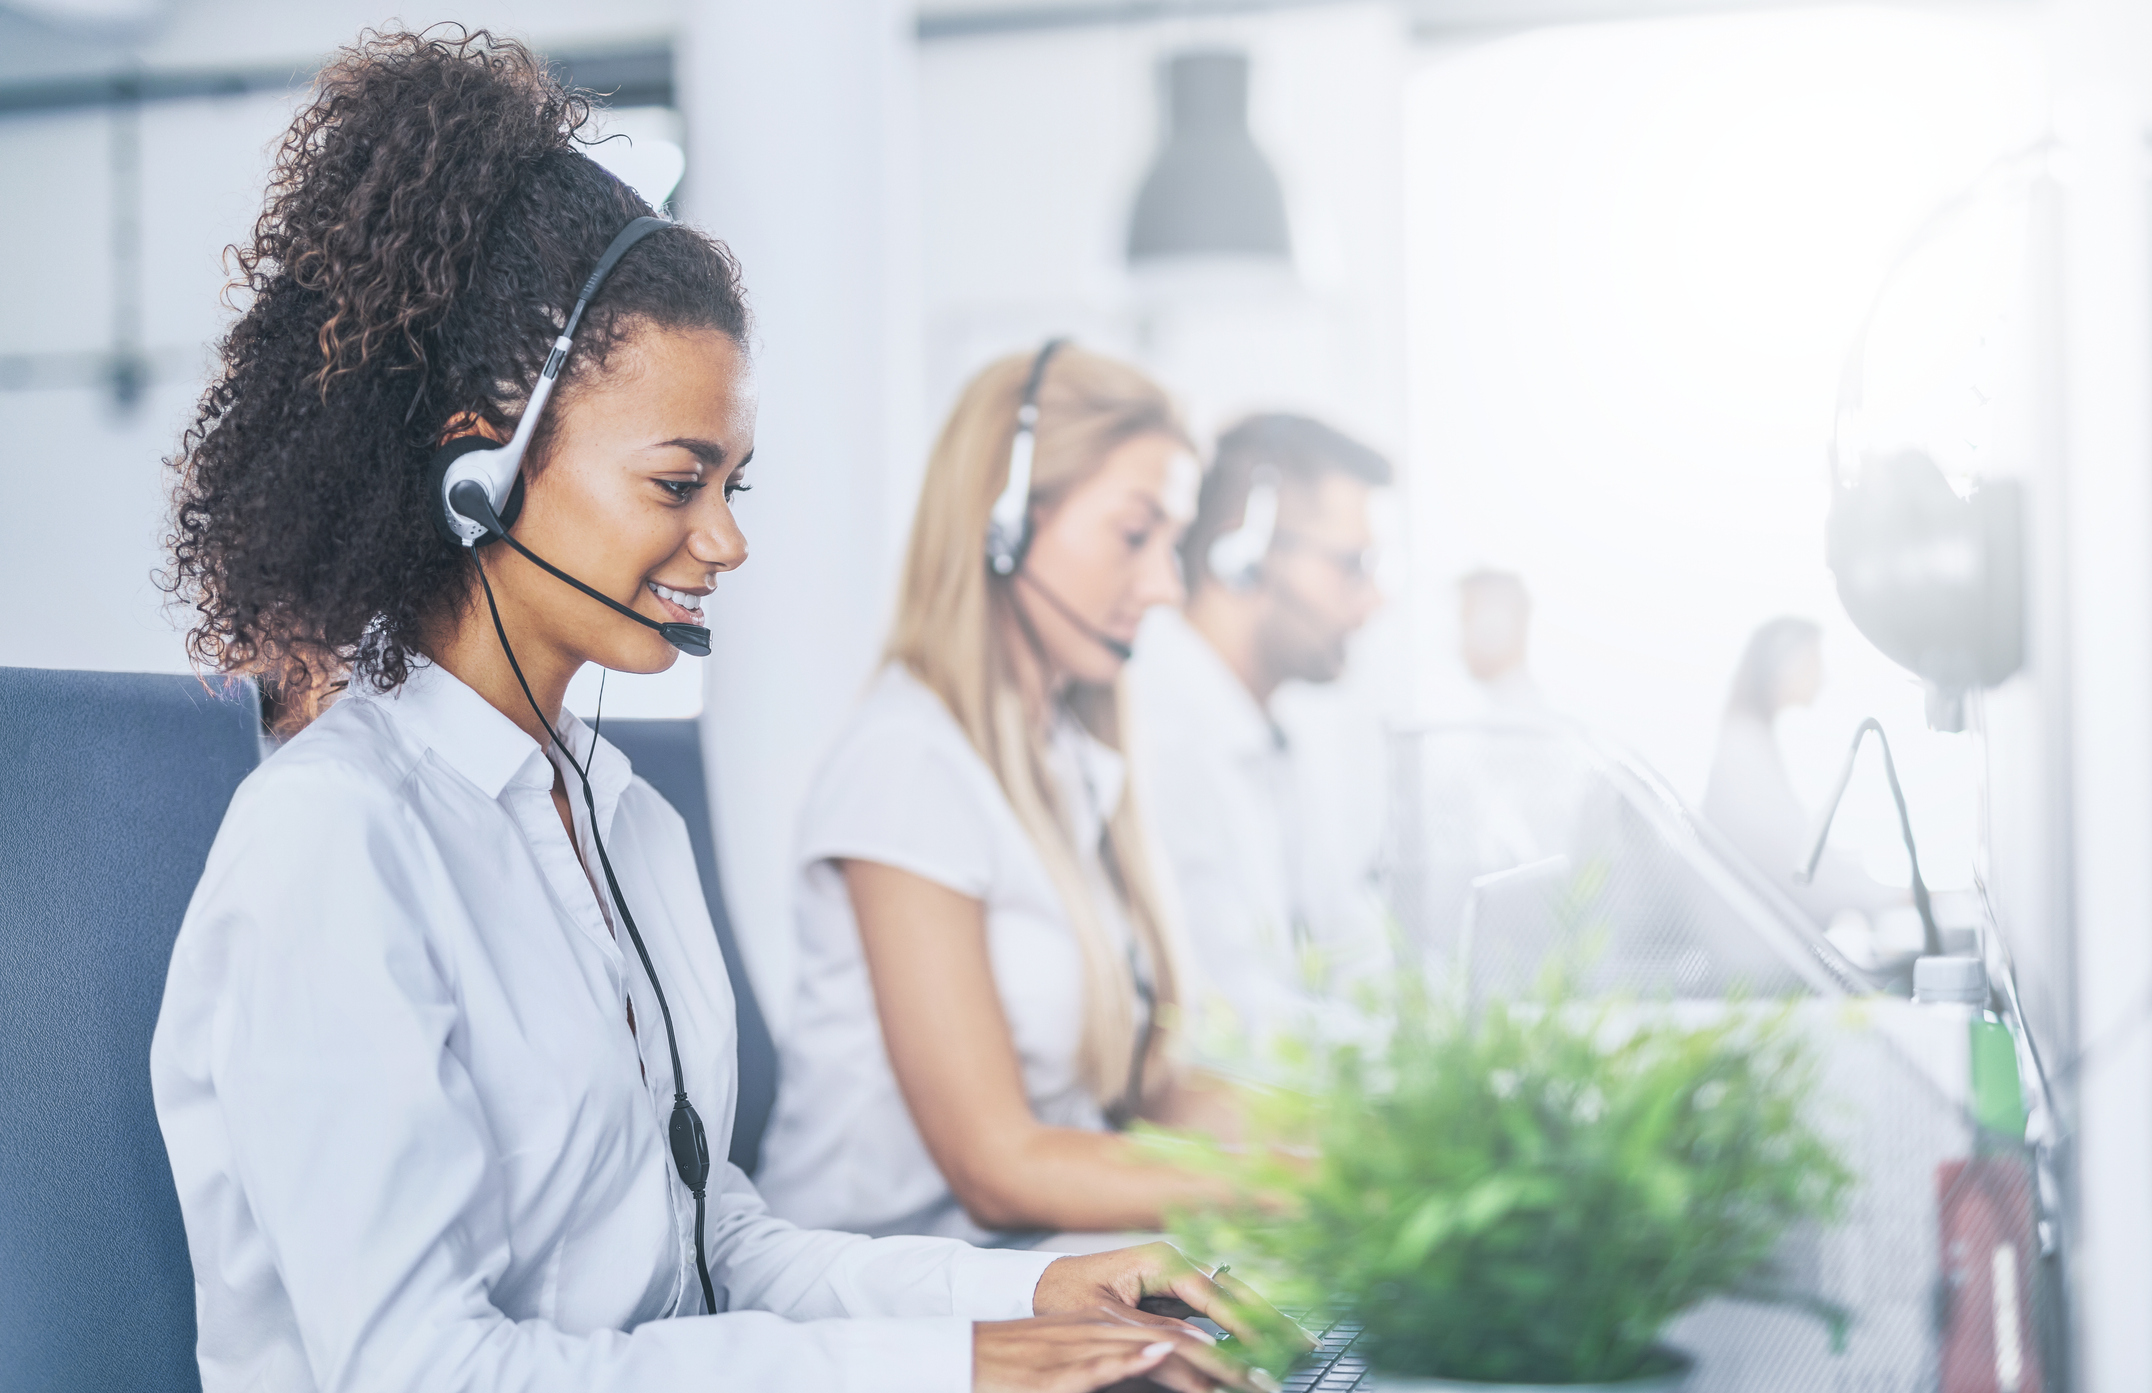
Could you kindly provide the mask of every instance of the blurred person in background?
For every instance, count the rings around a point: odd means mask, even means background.
[[[1497,569],[1478,569],[1459,579],[1459,656],[1491,713],[1531,713],[1545,710],[1545,698],[1528,668],[1531,598],[1520,576]]]
[[[788,1390],[806,1388],[1086,1390],[1141,1373],[1189,1393],[1243,1380],[1193,1328],[1139,1313],[1136,1302],[1163,1289],[1230,1322],[1244,1309],[1164,1244],[1081,1259],[800,1229],[773,1217],[725,1155],[736,1093],[733,1001],[682,820],[562,699],[583,664],[654,673],[679,657],[657,625],[699,625],[702,598],[748,554],[731,506],[754,448],[756,400],[739,272],[728,251],[697,231],[661,222],[628,249],[569,344],[562,320],[603,251],[649,207],[577,148],[590,108],[521,45],[452,30],[375,36],[331,61],[278,153],[267,207],[239,258],[250,297],[181,449],[171,584],[197,611],[190,649],[208,668],[260,674],[298,712],[329,673],[349,673],[347,694],[264,761],[232,800],[177,939],[150,1058],[154,1097],[194,1261],[199,1363],[205,1393],[244,1389]],[[567,365],[507,511],[478,550],[452,539],[432,466],[445,442],[504,440],[530,410],[548,356]],[[708,1182],[678,1156],[691,1094],[712,1124]],[[499,540],[504,534],[592,587],[581,595]]]
[[[1906,893],[1876,882],[1854,860],[1827,847],[1809,884],[1794,879],[1813,847],[1814,817],[1795,792],[1777,739],[1776,720],[1787,708],[1812,706],[1825,681],[1820,627],[1809,619],[1787,616],[1766,621],[1749,638],[1734,677],[1701,813],[1745,857],[1794,898],[1822,928],[1845,910],[1869,916],[1905,903]]]
[[[984,1241],[1017,1231],[1156,1229],[1170,1205],[1209,1194],[1207,1183],[1146,1156],[1117,1131],[1137,1118],[1231,1130],[1226,1095],[1175,1062],[1186,967],[1123,762],[1122,668],[1145,611],[1181,599],[1174,547],[1192,512],[1198,466],[1167,395],[1130,366],[1054,343],[990,365],[965,387],[928,461],[884,667],[815,778],[800,823],[796,909],[800,969],[795,1015],[758,1179],[775,1210],[802,1223],[880,1233],[937,1233]],[[1006,486],[1026,396],[1035,402],[1027,543],[1004,576],[987,561],[990,510]]]
[[[1366,885],[1368,867],[1319,866],[1321,841],[1306,824],[1305,774],[1271,707],[1280,688],[1291,682],[1331,683],[1345,672],[1349,641],[1382,604],[1372,571],[1372,491],[1390,485],[1392,468],[1383,455],[1325,424],[1297,415],[1265,414],[1245,420],[1221,436],[1180,555],[1188,596],[1184,609],[1160,609],[1146,623],[1131,682],[1142,776],[1158,837],[1171,866],[1204,988],[1202,1037],[1208,1046],[1234,1052],[1298,1024],[1308,1004],[1330,985],[1388,960],[1378,912],[1353,887]]]

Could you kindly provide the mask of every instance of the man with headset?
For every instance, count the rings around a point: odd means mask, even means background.
[[[1306,1005],[1340,978],[1379,962],[1384,940],[1367,889],[1367,867],[1334,850],[1307,813],[1308,761],[1275,718],[1274,699],[1286,683],[1330,683],[1345,672],[1348,641],[1382,603],[1372,572],[1372,492],[1392,482],[1386,458],[1325,424],[1293,414],[1251,416],[1221,436],[1181,550],[1188,598],[1182,611],[1155,610],[1142,632],[1131,674],[1139,747],[1157,833],[1178,884],[1189,940],[1207,985],[1198,1035],[1216,1046],[1253,1045],[1298,1023]]]

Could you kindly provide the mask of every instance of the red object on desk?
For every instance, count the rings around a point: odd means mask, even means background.
[[[2031,1173],[2025,1160],[2012,1156],[1984,1156],[1942,1163],[1937,1172],[1943,1293],[1940,1298],[1941,1393],[2044,1393],[2032,1298],[2034,1270],[2038,1260]]]

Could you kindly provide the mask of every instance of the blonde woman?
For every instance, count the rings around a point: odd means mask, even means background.
[[[1193,511],[1198,473],[1186,433],[1165,393],[1130,366],[1053,342],[989,366],[964,391],[929,460],[884,668],[826,761],[802,813],[796,910],[802,971],[780,1096],[758,1180],[772,1207],[791,1219],[878,1234],[941,1234],[983,1241],[1025,1231],[1155,1229],[1169,1203],[1198,1195],[1201,1182],[1143,1156],[1115,1130],[1136,1117],[1224,1128],[1225,1097],[1174,1068],[1171,1037],[1186,975],[1121,757],[1121,672],[1143,613],[1181,598],[1174,546]]]

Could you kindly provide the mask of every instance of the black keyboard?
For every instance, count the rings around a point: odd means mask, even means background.
[[[1352,1350],[1363,1329],[1358,1323],[1337,1319],[1320,1332],[1316,1348],[1281,1382],[1286,1393],[1351,1393],[1361,1387],[1368,1371],[1367,1362]]]

